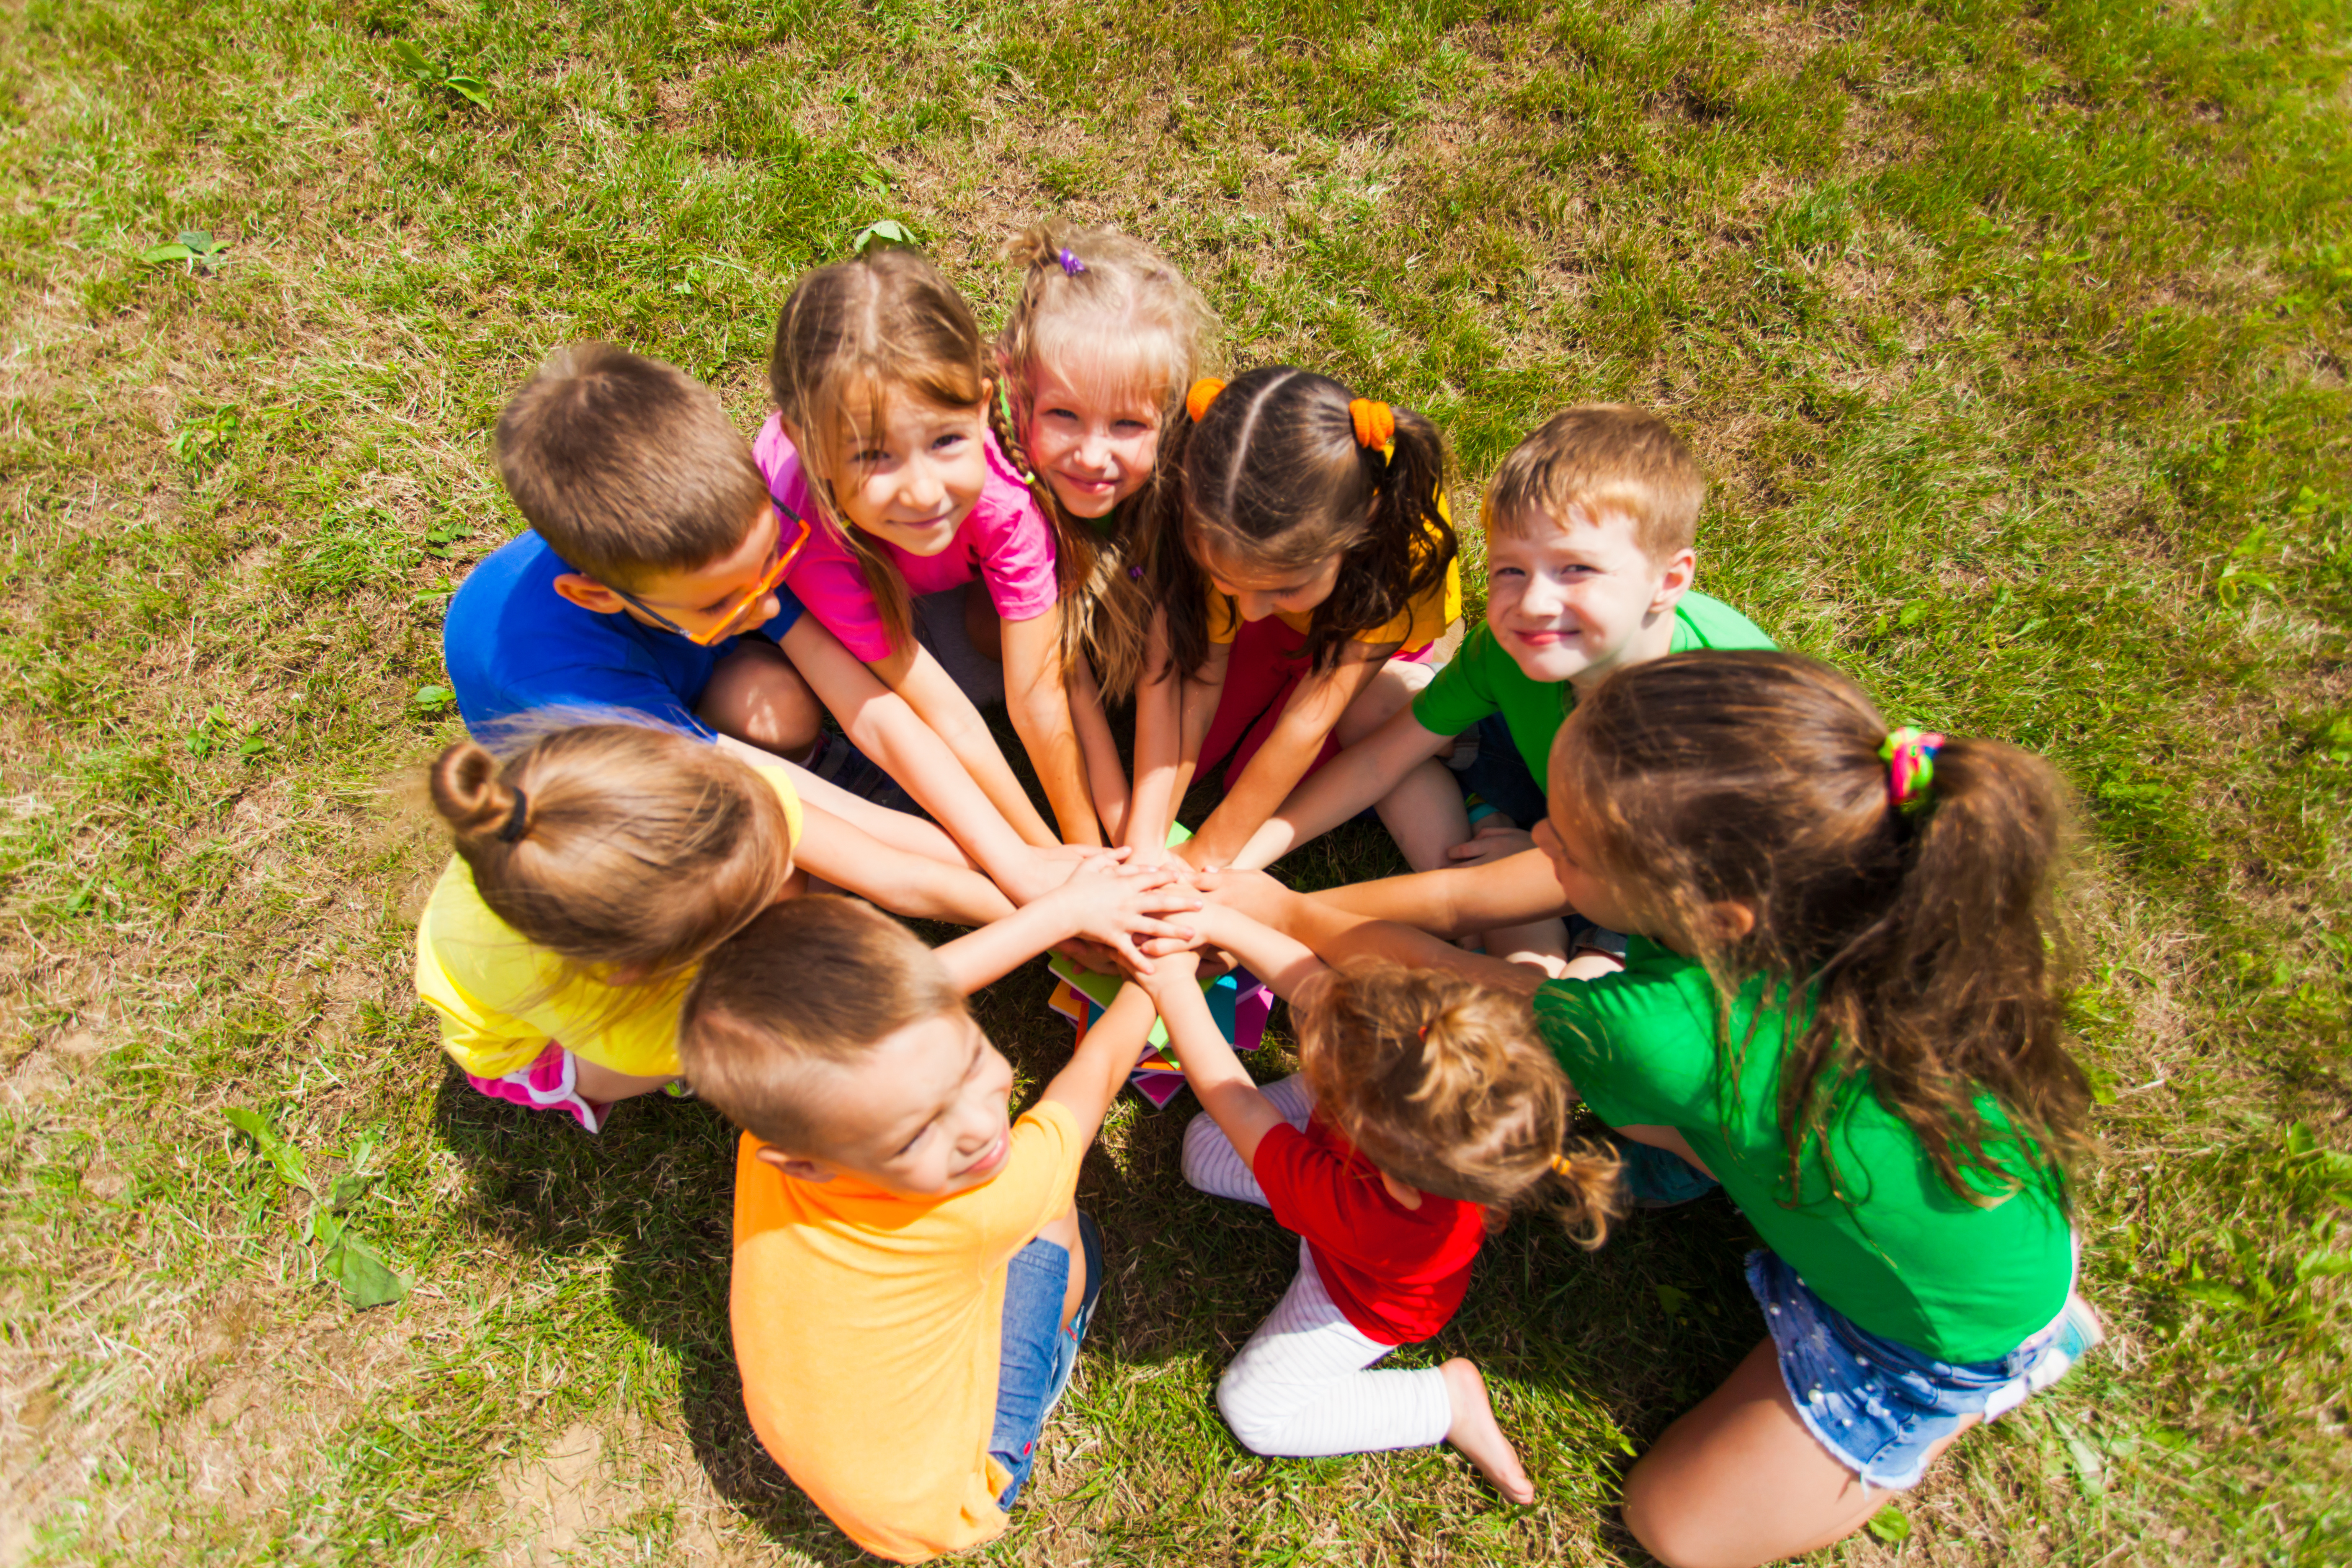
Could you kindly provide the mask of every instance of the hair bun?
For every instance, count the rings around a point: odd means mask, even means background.
[[[468,741],[448,747],[433,764],[428,779],[435,807],[458,835],[465,836],[492,834],[506,826],[513,816],[516,793],[499,779],[499,765],[494,754],[478,743]]]

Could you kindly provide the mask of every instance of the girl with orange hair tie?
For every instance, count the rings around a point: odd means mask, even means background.
[[[1356,396],[1337,380],[1279,365],[1192,386],[1181,459],[1182,506],[1163,511],[1149,552],[1156,617],[1139,689],[1135,798],[1124,841],[1146,856],[1159,846],[1197,769],[1225,763],[1225,797],[1179,854],[1197,868],[1228,865],[1309,772],[1403,707],[1429,677],[1422,659],[1461,612],[1456,541],[1442,499],[1446,457],[1437,428],[1418,413]],[[1378,806],[1391,826],[1413,813],[1415,789],[1452,787],[1445,778],[1411,775]]]

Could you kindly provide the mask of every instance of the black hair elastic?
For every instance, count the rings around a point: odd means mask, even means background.
[[[528,796],[520,787],[513,789],[513,804],[510,815],[497,835],[500,841],[510,845],[519,841],[527,830]]]

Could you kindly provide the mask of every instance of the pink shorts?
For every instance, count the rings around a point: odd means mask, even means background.
[[[495,1079],[465,1074],[467,1082],[478,1091],[492,1098],[539,1110],[559,1110],[570,1113],[589,1134],[600,1132],[610,1106],[588,1100],[576,1090],[576,1058],[558,1042],[551,1041],[528,1067]]]
[[[1305,656],[1306,633],[1294,629],[1275,615],[1242,625],[1231,647],[1224,685],[1200,753],[1198,770],[1204,773],[1230,754],[1223,776],[1230,791],[1271,733],[1308,668]],[[1328,736],[1306,776],[1310,776],[1341,750],[1335,736]],[[1418,663],[1428,659],[1435,641],[1391,656],[1392,660]]]

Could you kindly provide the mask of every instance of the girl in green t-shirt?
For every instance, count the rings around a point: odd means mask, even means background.
[[[1621,672],[1579,706],[1554,743],[1544,847],[1570,902],[1591,920],[1633,935],[1624,971],[1593,982],[1553,981],[1537,993],[1538,1019],[1588,1106],[1634,1142],[1670,1151],[1720,1183],[1768,1245],[1749,1258],[1748,1279],[1771,1331],[1716,1393],[1678,1420],[1628,1475],[1623,1511],[1630,1530],[1664,1563],[1759,1563],[1841,1540],[1873,1515],[1882,1490],[1907,1488],[1960,1432],[2053,1382],[2099,1337],[2095,1321],[2075,1296],[2064,1159],[2083,1142],[2086,1080],[2063,1043],[2050,892],[2067,817],[2060,784],[2046,763],[2007,745],[1892,730],[1856,685],[1822,664],[1772,652],[1679,655]]]

